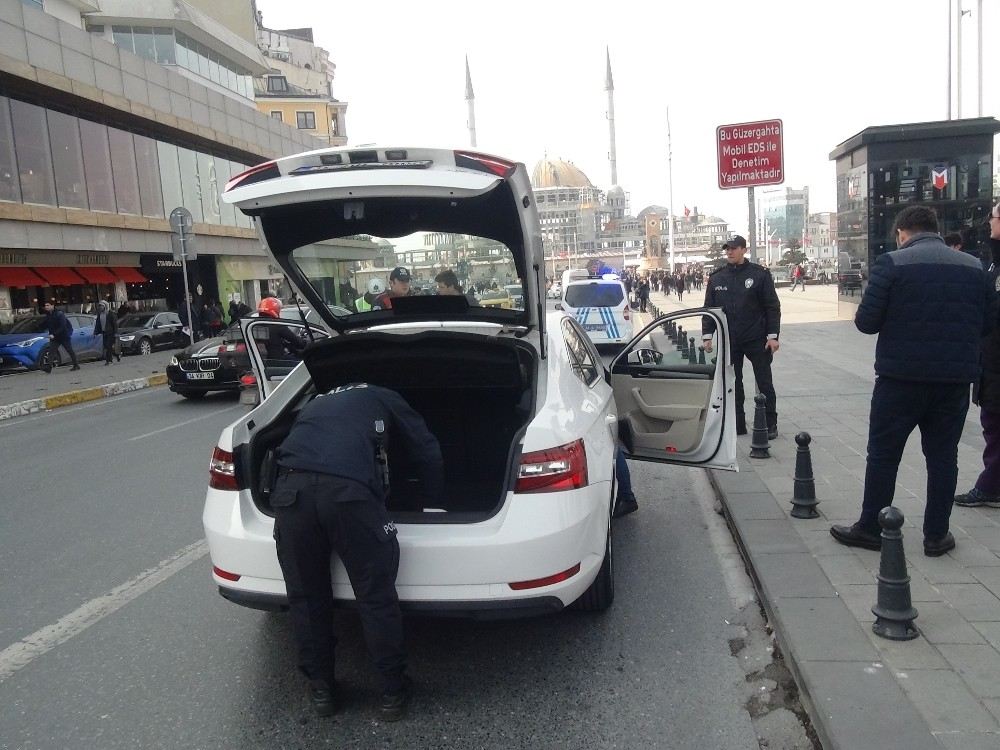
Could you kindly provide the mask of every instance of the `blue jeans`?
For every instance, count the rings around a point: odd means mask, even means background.
[[[617,496],[616,501],[618,498],[629,499],[634,499],[631,483],[630,472],[623,450],[619,448],[616,453],[616,474],[618,482]]]
[[[907,439],[915,427],[919,427],[927,471],[926,501],[923,528],[925,538],[940,539],[948,532],[958,473],[957,450],[969,405],[969,384],[921,382],[878,377],[872,395],[863,506],[860,521],[865,526],[874,531],[879,529],[878,516],[881,509],[892,504],[898,468]]]

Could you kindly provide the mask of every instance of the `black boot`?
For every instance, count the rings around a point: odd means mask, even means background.
[[[412,682],[408,676],[404,675],[402,678],[402,683],[399,689],[395,691],[383,693],[379,710],[384,721],[397,721],[403,718],[407,704],[409,700],[412,688]]]
[[[325,680],[311,680],[309,687],[310,700],[317,715],[323,717],[331,716],[335,711],[335,704],[332,685]]]

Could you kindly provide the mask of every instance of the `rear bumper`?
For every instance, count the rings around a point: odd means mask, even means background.
[[[400,601],[400,607],[404,613],[427,616],[484,620],[517,619],[552,614],[562,610],[565,606],[557,597],[543,596],[531,599],[497,600],[488,602],[472,601],[438,602]],[[286,595],[244,591],[219,586],[219,594],[229,601],[244,607],[267,611],[287,611],[288,604]],[[337,606],[354,609],[357,604],[352,600],[334,600]]]
[[[238,391],[240,386],[239,381],[239,374],[232,368],[221,368],[209,372],[213,375],[212,379],[189,380],[185,371],[181,370],[179,366],[171,365],[166,368],[167,381],[169,390],[177,393],[186,392],[204,392],[225,390]]]

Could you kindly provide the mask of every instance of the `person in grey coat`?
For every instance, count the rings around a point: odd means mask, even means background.
[[[100,301],[98,314],[94,330],[95,335],[102,336],[103,351],[106,366],[111,364],[113,355],[120,363],[120,349],[117,345],[118,326],[116,314],[107,301]]]

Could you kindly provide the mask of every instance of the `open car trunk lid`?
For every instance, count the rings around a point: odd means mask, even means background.
[[[542,246],[537,213],[525,165],[474,152],[435,149],[324,149],[264,163],[232,179],[222,197],[253,218],[266,250],[282,268],[294,286],[334,331],[343,332],[392,322],[481,320],[527,329],[544,327]],[[362,282],[383,268],[383,283],[401,248],[369,243],[370,239],[411,237],[418,233],[492,241],[504,251],[493,259],[456,252],[436,266],[440,268],[452,261],[461,276],[478,264],[502,262],[525,288],[523,309],[499,309],[477,305],[464,296],[415,296],[394,299],[390,309],[348,307],[347,315],[330,306],[344,306],[343,289],[363,295]]]

